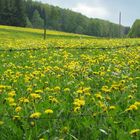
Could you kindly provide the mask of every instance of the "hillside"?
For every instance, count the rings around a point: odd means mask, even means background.
[[[25,28],[21,27],[6,26],[0,25],[0,48],[5,50],[18,49],[29,49],[27,48],[34,49],[39,49],[51,47],[52,48],[111,48],[130,46],[134,46],[138,44],[140,44],[140,40],[138,39],[130,40],[132,39],[115,39],[99,38],[91,36],[63,32],[51,30],[47,30],[47,37],[45,41],[43,38],[43,36],[44,30],[40,29]]]
[[[99,19],[89,18],[79,13],[74,12],[68,9],[62,9],[62,8],[46,4],[43,4],[43,3],[30,0],[10,0],[4,1],[6,0],[0,0],[0,24],[4,25],[19,26],[37,28],[44,28],[44,26],[48,29],[58,30],[61,31],[88,35],[102,37],[109,37],[111,38],[120,37],[119,29],[120,29],[119,25],[114,23],[112,23],[109,21]],[[121,26],[121,36],[126,36],[129,30],[129,27],[127,27]]]
[[[12,38],[15,39],[43,39],[44,31],[43,29],[38,29],[28,28],[18,27],[6,26],[0,25],[0,39]],[[52,30],[47,30],[46,33],[47,34],[47,38],[81,38],[79,37],[86,38],[93,38],[93,37],[85,35],[76,34],[63,32]]]

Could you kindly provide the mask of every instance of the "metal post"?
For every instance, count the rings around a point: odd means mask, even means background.
[[[44,16],[45,14],[44,19],[44,41],[46,38],[46,23],[47,19],[46,21],[46,15],[44,10]]]
[[[121,30],[121,19],[122,21],[121,17],[121,15],[122,17],[121,12],[119,12],[119,37],[121,38],[122,37]]]

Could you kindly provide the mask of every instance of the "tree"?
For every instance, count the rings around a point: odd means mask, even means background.
[[[33,14],[32,21],[31,19],[33,27],[34,28],[43,28],[44,26],[44,20],[41,18],[39,13],[38,10],[35,10]]]
[[[25,7],[24,8],[25,1],[23,0],[15,0],[15,13],[14,13],[16,18],[15,25],[18,26],[26,26],[26,20]]]
[[[32,24],[29,18],[27,16],[26,18],[26,27],[32,28]]]
[[[128,36],[133,38],[136,37],[140,37],[140,20],[138,18],[134,23],[128,35]]]
[[[83,27],[79,25],[80,26],[77,26],[75,33],[82,34],[84,33],[84,31]]]

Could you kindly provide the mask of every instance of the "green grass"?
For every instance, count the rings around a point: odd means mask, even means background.
[[[15,38],[22,39],[29,39],[27,38],[34,39],[43,39],[44,31],[45,30],[40,29],[24,28],[18,27],[4,26],[0,25],[0,37],[2,38],[6,38],[4,37],[8,38],[17,39]],[[59,32],[60,31],[47,30],[47,38],[70,38],[68,39],[75,38],[81,38],[79,37],[86,38],[92,38],[94,37],[84,35],[80,35],[71,33]]]
[[[140,140],[140,116],[139,112],[140,108],[140,57],[140,52],[139,39],[100,39],[82,36],[82,38],[78,35],[52,31],[47,31],[49,38],[45,41],[41,38],[42,30],[0,26],[0,49],[4,49],[6,51],[0,51],[0,105],[0,140],[10,139],[11,140],[19,140],[23,139],[28,140],[38,140],[42,139],[47,140],[112,140]],[[41,50],[21,50],[25,48],[45,48]],[[111,49],[97,49],[102,47],[111,48],[118,47],[121,46],[121,48]],[[54,112],[47,115],[44,111],[50,109]],[[33,114],[38,112],[42,114],[35,117],[31,117]],[[20,49],[20,51],[9,51],[9,49]],[[137,130],[133,134],[129,133],[133,130]]]

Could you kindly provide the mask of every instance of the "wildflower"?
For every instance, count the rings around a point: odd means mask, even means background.
[[[59,86],[55,86],[57,87],[54,87],[54,92],[60,92],[61,88]]]
[[[10,97],[14,97],[16,95],[15,91],[12,91],[8,93],[9,98]]]
[[[0,121],[0,126],[4,124],[4,122],[2,121]]]
[[[129,108],[132,110],[138,110],[138,107],[135,105],[131,105]]]
[[[40,138],[39,140],[46,140],[44,138]]]
[[[140,106],[140,102],[136,101],[134,104],[134,105],[139,106]]]
[[[130,131],[129,134],[135,136],[133,135],[138,135],[136,134],[140,133],[140,129],[134,129]]]
[[[95,93],[95,97],[101,100],[103,99],[103,97],[100,92],[96,94]]]
[[[112,110],[116,109],[116,107],[114,106],[110,106],[109,109]]]
[[[5,89],[7,87],[4,85],[0,85],[0,89]]]
[[[13,120],[20,120],[21,118],[21,117],[17,115],[13,117]]]
[[[33,93],[29,95],[34,99],[42,99],[42,98],[39,94]]]
[[[30,124],[32,127],[35,126],[35,122],[32,121]]]
[[[64,126],[61,130],[61,133],[67,133],[69,130],[69,128],[65,126],[65,128]]]
[[[17,107],[16,107],[15,111],[18,112],[19,112],[23,109],[19,106]]]
[[[112,92],[111,91],[108,86],[103,86],[101,90],[106,93]]]
[[[41,113],[40,112],[36,112],[32,114],[31,113],[30,118],[35,119],[39,118],[41,115]]]
[[[78,112],[80,109],[80,107],[75,107],[74,110],[74,112]]]
[[[20,97],[22,98],[19,98],[19,102],[22,103],[29,103],[29,99],[24,97]]]
[[[85,100],[83,99],[75,99],[73,104],[76,106],[81,107],[85,105]]]
[[[82,94],[84,92],[82,91],[84,90],[80,89],[76,91],[78,94]]]
[[[51,96],[49,96],[49,101],[53,103],[59,103],[59,102],[55,97]]]
[[[125,112],[134,110],[138,110],[138,107],[135,105],[131,105],[130,107],[125,110]]]
[[[27,90],[29,92],[33,91],[32,90],[32,87],[28,87]]]
[[[129,99],[133,99],[135,97],[131,95],[128,96]]]
[[[44,111],[46,112],[44,113],[49,114],[53,114],[53,110],[49,109],[48,109]]]
[[[16,107],[17,104],[14,102],[9,104],[11,107]]]
[[[15,100],[13,99],[15,98],[9,97],[5,99],[10,103],[14,103]]]
[[[64,91],[65,92],[70,92],[70,89],[69,88],[65,88]]]
[[[43,90],[35,90],[35,93],[43,93]]]

